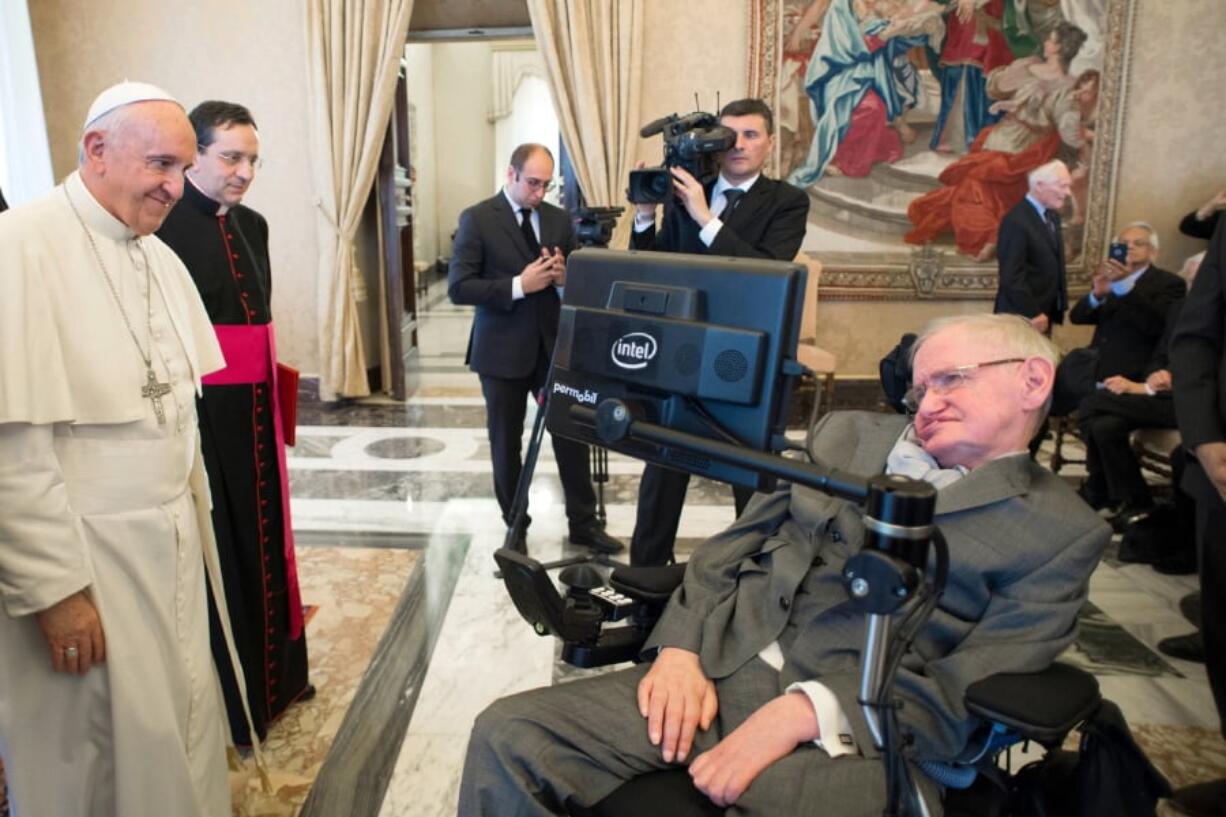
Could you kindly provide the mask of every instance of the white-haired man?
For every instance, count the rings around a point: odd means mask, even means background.
[[[1027,195],[1004,216],[998,231],[996,249],[999,280],[994,311],[1025,316],[1038,331],[1050,335],[1053,325],[1062,322],[1068,303],[1065,257],[1059,212],[1070,192],[1070,173],[1062,161],[1054,160],[1035,169],[1028,176],[1029,189]]]
[[[1125,262],[1107,257],[1093,274],[1091,291],[1077,301],[1068,314],[1072,323],[1095,326],[1090,348],[1097,352],[1094,379],[1109,396],[1124,396],[1137,383],[1143,383],[1151,372],[1167,368],[1161,341],[1169,319],[1173,323],[1172,307],[1185,297],[1187,286],[1183,278],[1155,266],[1160,243],[1157,231],[1146,222],[1133,222],[1125,226],[1113,240],[1128,247]],[[1083,400],[1079,412],[1087,448],[1087,478],[1083,486],[1083,497],[1094,507],[1112,506],[1120,523],[1153,505],[1149,490],[1131,450],[1127,430],[1110,414],[1104,415],[1097,407],[1116,407],[1120,401],[1101,400],[1096,392]],[[1141,399],[1135,403],[1147,409],[1162,405]],[[1164,420],[1166,412],[1159,409],[1153,420]],[[1154,354],[1161,352],[1161,360],[1154,361]]]
[[[471,738],[459,797],[462,816],[564,814],[567,803],[591,807],[629,778],[678,763],[687,764],[695,785],[720,807],[735,803],[739,815],[793,814],[796,802],[821,800],[823,814],[880,815],[884,802],[880,762],[857,701],[864,618],[848,611],[841,579],[843,564],[862,546],[862,515],[848,503],[800,486],[787,486],[753,504],[734,525],[698,549],[646,647],[654,663],[499,700],[478,718]],[[945,320],[929,327],[916,343],[913,386],[907,396],[915,417],[854,412],[826,415],[816,431],[813,454],[820,463],[866,477],[884,472],[926,480],[938,488],[936,519],[950,546],[951,573],[944,596],[898,673],[894,692],[904,703],[898,715],[916,758],[945,760],[960,754],[977,722],[961,705],[966,685],[994,673],[1036,671],[1046,666],[1074,638],[1076,614],[1087,595],[1088,580],[1110,532],[1061,480],[1033,463],[1026,451],[1049,406],[1057,354],[1051,343],[1017,317],[980,315]]]
[[[15,813],[61,817],[151,814],[206,817],[230,814],[222,708],[210,652],[205,579],[206,560],[216,558],[208,522],[208,491],[199,451],[195,405],[202,376],[225,365],[190,276],[173,252],[152,234],[183,193],[184,173],[196,155],[194,134],[182,107],[163,90],[141,83],[122,83],[103,92],[90,108],[80,143],[80,167],[48,195],[0,215],[0,414],[0,746]]]

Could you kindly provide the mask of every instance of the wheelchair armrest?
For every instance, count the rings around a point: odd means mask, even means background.
[[[685,563],[680,564],[654,567],[619,567],[612,572],[609,581],[610,586],[619,592],[648,603],[666,603],[674,591],[682,582],[685,570]]]
[[[1102,701],[1097,680],[1087,672],[1067,664],[1054,663],[1045,670],[1034,673],[1000,673],[970,684],[965,695],[965,703],[969,712],[985,720],[1001,724],[1017,732],[1022,738],[1035,741],[1048,748],[1059,745],[1068,733],[1096,711]]]

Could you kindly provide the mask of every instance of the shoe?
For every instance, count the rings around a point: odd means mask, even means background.
[[[1205,652],[1203,638],[1199,630],[1188,634],[1164,638],[1157,645],[1158,650],[1165,655],[1179,659],[1199,663],[1205,663]]]
[[[1170,803],[1178,813],[1192,817],[1219,817],[1226,814],[1226,779],[1194,784],[1177,789],[1173,794]]]
[[[595,523],[581,528],[570,529],[569,540],[572,545],[587,547],[601,553],[610,554],[621,552],[625,549],[625,545],[621,542],[607,533],[604,528]]]
[[[1106,518],[1115,533],[1122,534],[1128,526],[1144,519],[1152,511],[1152,507],[1139,507],[1126,503],[1122,503],[1106,514]]]
[[[1178,603],[1181,614],[1191,623],[1199,629],[1201,621],[1201,595],[1200,591],[1194,591],[1182,597]]]

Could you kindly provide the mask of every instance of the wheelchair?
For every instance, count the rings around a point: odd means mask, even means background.
[[[554,635],[562,639],[562,659],[575,666],[589,668],[639,659],[639,651],[674,590],[683,578],[685,566],[614,568],[607,581],[592,565],[570,566],[558,577],[566,589],[565,597],[558,592],[542,564],[516,551],[501,549],[494,554],[514,604],[539,635]],[[973,757],[958,763],[920,763],[918,768],[945,788],[944,812],[947,817],[998,817],[1006,814],[1012,796],[1009,775],[996,764],[999,755],[1013,745],[1033,741],[1049,751],[1059,748],[1069,733],[1096,713],[1102,700],[1096,678],[1081,669],[1058,662],[1038,673],[993,675],[968,686],[965,699],[967,710],[982,722]],[[571,817],[714,817],[725,813],[694,788],[683,767],[650,773],[627,782],[591,808],[570,806]]]

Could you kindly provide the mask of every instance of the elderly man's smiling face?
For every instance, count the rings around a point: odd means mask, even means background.
[[[84,153],[83,170],[88,173],[87,185],[104,208],[138,235],[149,235],[159,228],[172,207],[182,197],[186,171],[195,158],[195,134],[186,115],[177,103],[161,100],[132,103],[122,119],[106,129],[93,128],[83,135]]]
[[[916,353],[913,369],[913,384],[924,393],[915,415],[915,429],[924,449],[946,468],[957,465],[972,469],[1000,456],[1025,450],[1037,423],[1037,415],[1051,389],[1052,369],[1050,362],[1036,357],[1027,358],[1010,349],[1006,341],[964,326],[950,326],[929,337]],[[979,367],[958,369],[975,364]]]

